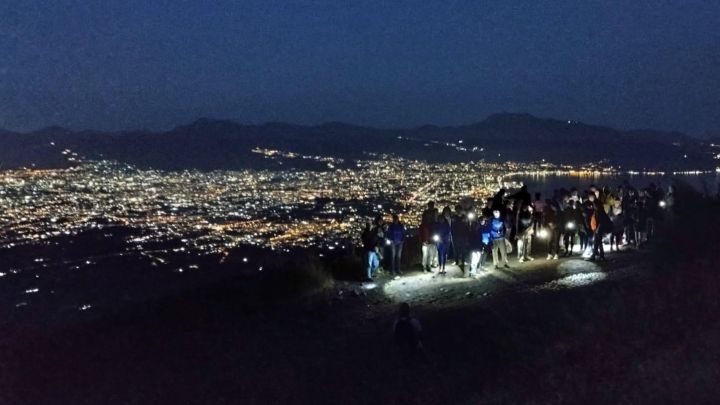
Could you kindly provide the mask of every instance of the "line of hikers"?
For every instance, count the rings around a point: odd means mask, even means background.
[[[449,257],[465,273],[466,264],[469,264],[468,277],[475,277],[479,271],[486,271],[486,261],[491,254],[494,268],[509,268],[508,255],[515,247],[519,262],[535,260],[531,255],[533,243],[539,238],[547,241],[547,260],[557,260],[560,254],[572,256],[576,243],[580,246],[578,253],[586,255],[589,260],[605,260],[604,241],[609,240],[611,251],[625,245],[639,246],[652,238],[655,222],[661,217],[664,210],[673,205],[675,195],[671,186],[666,191],[652,183],[646,188],[638,190],[626,183],[614,189],[591,186],[582,193],[576,188],[555,190],[550,198],[543,199],[539,192],[533,200],[525,185],[509,196],[505,189],[500,189],[493,197],[481,202],[477,208],[470,205],[456,205],[454,211],[447,205],[440,213],[432,200],[427,203],[418,231],[422,252],[421,264],[424,272],[430,272],[437,266],[439,275],[445,275]],[[371,281],[385,256],[393,277],[401,276],[400,263],[407,230],[395,213],[390,224],[385,224],[382,216],[378,215],[372,223],[367,223],[361,237],[365,253],[366,277]]]

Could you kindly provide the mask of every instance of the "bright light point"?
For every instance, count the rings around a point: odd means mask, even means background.
[[[440,239],[439,235],[433,235],[433,241],[435,242],[439,242],[440,240]]]
[[[386,245],[391,245],[391,241],[390,240],[386,240]]]
[[[538,236],[541,238],[547,238],[548,236],[548,231],[546,229],[542,229],[538,232]]]
[[[241,260],[245,263],[249,262],[248,261],[248,258],[246,257],[245,257]]]
[[[375,283],[371,282],[372,283],[366,283],[362,285],[362,288],[367,290],[371,290],[376,288],[379,286]]]
[[[475,214],[471,212],[471,213],[468,214],[468,219],[471,220],[475,219]]]
[[[666,201],[662,200],[658,202],[658,204],[660,208],[665,208],[667,204]]]

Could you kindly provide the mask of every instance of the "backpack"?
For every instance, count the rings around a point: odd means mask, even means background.
[[[395,329],[394,335],[395,343],[400,346],[413,349],[418,345],[419,339],[417,332],[412,324],[411,318],[400,318],[397,322]]]

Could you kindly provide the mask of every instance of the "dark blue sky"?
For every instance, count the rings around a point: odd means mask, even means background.
[[[169,128],[201,116],[228,118],[247,123],[282,121],[307,124],[336,121],[384,127],[472,123],[494,112],[509,111],[629,128],[645,127],[685,131],[695,135],[720,134],[720,1],[576,1],[382,1],[206,1],[194,0],[50,1],[4,1],[0,8],[0,127],[24,131],[54,124],[80,129]]]

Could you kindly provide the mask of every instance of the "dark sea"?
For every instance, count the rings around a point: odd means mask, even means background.
[[[613,175],[587,176],[556,175],[536,176],[518,176],[511,179],[519,181],[528,186],[528,191],[532,193],[540,192],[545,196],[552,195],[554,189],[575,187],[581,190],[586,190],[591,184],[600,187],[608,186],[614,188],[623,184],[627,180],[629,184],[638,189],[646,187],[653,183],[665,189],[674,181],[686,182],[705,195],[716,196],[720,190],[720,172],[711,174],[687,175],[631,175],[627,174]]]

